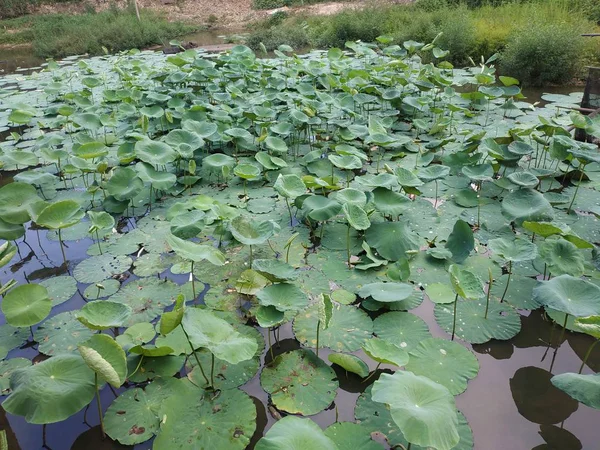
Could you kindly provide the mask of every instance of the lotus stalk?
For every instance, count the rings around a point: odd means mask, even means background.
[[[183,326],[183,324],[180,324],[182,330],[185,336],[190,348],[193,355],[196,361],[198,367],[208,386],[212,388],[213,384],[210,382],[205,373],[203,369],[203,367],[193,346],[188,334]]]
[[[94,377],[96,396],[96,400],[101,431],[102,436],[102,440],[106,438],[105,427],[104,429],[103,411],[101,403],[99,387],[98,379],[98,375],[99,374],[95,373],[95,379]]]
[[[458,295],[457,293],[454,300],[453,311],[453,315],[452,334],[451,339],[453,342],[455,335],[456,323],[457,307],[458,299]],[[487,310],[486,312],[486,318],[487,316]]]
[[[597,339],[589,346],[585,354],[580,367],[578,373],[581,374],[586,363],[588,359],[596,345],[600,342],[600,339]]]
[[[567,214],[570,214],[571,211],[575,201],[578,191],[583,179],[584,173],[585,168],[587,164],[583,164],[581,168],[580,169],[581,174],[580,175],[579,180],[574,193],[571,201],[567,210]]]

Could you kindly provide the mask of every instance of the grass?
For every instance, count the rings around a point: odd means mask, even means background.
[[[253,0],[253,8],[258,10],[263,9],[273,9],[282,7],[287,6],[300,6],[313,4],[326,2],[330,0]],[[344,0],[347,1],[353,1],[351,0]]]
[[[576,5],[586,0],[578,0],[574,3],[566,0],[546,0],[548,1],[512,2],[496,6],[487,5],[477,8],[468,8],[463,4],[456,6],[427,7],[396,5],[384,7],[368,7],[359,11],[346,11],[330,16],[293,16],[282,21],[268,20],[255,27],[248,40],[248,45],[259,49],[262,42],[269,51],[284,43],[296,48],[308,46],[325,48],[332,47],[343,48],[347,41],[361,40],[369,43],[382,35],[389,35],[398,43],[410,40],[429,42],[439,33],[443,33],[437,43],[440,47],[450,50],[450,62],[457,66],[465,65],[472,59],[476,61],[500,53],[500,71],[521,78],[525,84],[536,85],[555,83],[563,83],[584,72],[585,65],[600,63],[600,39],[583,38],[579,35],[584,31],[592,32],[600,29],[597,24],[590,20],[589,10]]]
[[[180,22],[170,22],[158,13],[145,9],[141,13],[142,21],[138,22],[137,17],[130,10],[113,8],[102,12],[69,16],[57,14],[28,16],[0,21],[0,42],[8,44],[31,43],[37,56],[58,58],[71,55],[88,53],[92,55],[103,54],[103,47],[111,51],[117,51],[164,43],[175,37],[197,30],[198,26],[193,26]]]

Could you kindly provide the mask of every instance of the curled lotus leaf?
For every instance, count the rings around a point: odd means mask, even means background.
[[[96,334],[86,341],[78,345],[78,350],[86,364],[104,380],[116,388],[119,388],[124,382],[127,376],[127,364],[125,352],[113,338],[106,334]]]
[[[278,225],[271,221],[256,221],[247,216],[239,215],[232,220],[230,224],[230,230],[236,240],[241,243],[247,245],[257,245],[265,243],[269,239],[278,231]]]
[[[163,166],[174,161],[178,155],[169,144],[160,141],[156,141],[149,139],[145,139],[138,141],[135,145],[135,154],[140,160],[149,164],[155,167],[161,165]]]
[[[78,320],[92,330],[102,330],[110,328],[117,328],[123,326],[129,318],[132,312],[131,307],[125,304],[106,300],[87,302],[79,311],[77,317]]]
[[[534,300],[547,307],[577,317],[584,317],[600,315],[600,304],[597,299],[600,298],[600,288],[594,284],[585,280],[568,275],[560,275],[548,281],[542,281],[534,288],[533,293]]]

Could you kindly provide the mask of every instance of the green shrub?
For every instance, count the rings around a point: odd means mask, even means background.
[[[446,8],[450,5],[448,0],[418,0],[414,3],[416,7],[425,11],[433,11]]]
[[[540,86],[551,83],[562,84],[569,82],[577,73],[584,50],[584,44],[580,28],[568,23],[557,23],[535,22],[527,26],[515,31],[509,38],[508,44],[502,53],[500,68],[502,73],[518,78],[526,85]]]
[[[61,15],[52,15],[36,16],[33,25],[33,47],[36,54],[43,57],[63,57],[69,55],[88,53],[94,55],[101,54],[104,47],[111,51],[117,51],[164,43],[177,36],[193,31],[195,28],[180,22],[170,22],[156,13],[148,10],[142,10],[142,19],[139,23],[136,16],[127,9],[119,10],[110,9],[96,14],[85,14],[69,16]]]
[[[271,28],[259,29],[251,33],[246,41],[246,45],[256,50],[260,48],[261,43],[265,46],[268,51],[273,51],[280,45],[285,44],[289,45],[297,51],[310,45],[309,39],[304,28],[299,26],[290,27],[276,26]]]

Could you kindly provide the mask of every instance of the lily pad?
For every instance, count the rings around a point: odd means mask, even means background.
[[[405,312],[388,312],[376,318],[373,323],[373,330],[376,336],[388,342],[393,344],[406,351],[411,351],[423,340],[431,337],[427,324],[417,316],[411,313]]]
[[[8,324],[0,325],[0,359],[4,359],[10,351],[26,342],[26,341],[30,334],[30,330],[27,328],[20,328],[14,327]]]
[[[59,305],[69,300],[77,291],[77,284],[75,279],[70,276],[57,276],[41,281],[39,284],[47,289],[48,295],[52,303],[52,307]]]
[[[404,283],[382,282],[377,282],[363,285],[358,292],[359,297],[366,298],[370,297],[379,302],[396,302],[404,300],[411,296],[413,293],[413,289],[412,285]]]
[[[34,333],[34,340],[39,343],[38,352],[51,356],[62,354],[76,352],[78,344],[88,339],[93,335],[93,331],[88,328],[77,320],[78,311],[68,311],[56,315],[48,319],[38,326]]]
[[[308,303],[308,298],[306,294],[295,285],[288,283],[278,283],[266,287],[258,292],[256,296],[259,302],[263,306],[272,306],[281,311],[299,310],[305,307]]]
[[[256,450],[305,450],[309,449],[330,450],[341,450],[332,439],[327,436],[316,423],[309,419],[305,419],[293,416],[286,416],[274,424],[264,437],[260,439],[256,446]]]
[[[132,264],[132,259],[127,256],[113,256],[105,253],[104,255],[94,256],[84,260],[76,266],[73,273],[76,280],[82,283],[97,283],[113,276],[118,275],[128,270]]]
[[[368,377],[369,373],[369,368],[363,360],[356,356],[351,354],[343,353],[332,353],[328,355],[328,359],[331,363],[336,364],[343,368],[345,370],[356,374],[362,378]]]
[[[597,299],[600,298],[600,288],[597,286],[587,281],[567,275],[561,275],[550,280],[541,282],[533,289],[533,298],[540,304],[558,311],[577,317],[586,317],[600,314],[600,304]]]
[[[31,366],[31,362],[29,359],[17,357],[18,358],[12,358],[8,360],[0,362],[0,395],[7,395],[11,393],[10,380],[12,373],[16,370],[24,368]]]
[[[349,422],[336,422],[328,427],[325,431],[325,435],[329,437],[338,447],[340,449],[371,450],[383,450],[383,445],[371,439],[371,436],[368,430],[360,424]]]
[[[119,281],[111,278],[112,279],[103,280],[99,282],[90,285],[85,289],[83,293],[83,297],[88,300],[96,300],[100,298],[104,298],[112,295],[116,293],[119,289],[121,285]]]
[[[321,411],[330,405],[335,397],[338,384],[334,371],[311,351],[302,349],[281,354],[274,359],[271,365],[265,367],[261,374],[261,384],[264,390],[271,395],[271,400],[278,409],[293,414],[313,415]]]
[[[43,286],[35,284],[26,284],[15,287],[5,294],[1,306],[3,312],[8,323],[13,326],[20,327],[28,327],[38,323],[48,316],[52,307],[52,303],[48,295],[47,289]]]
[[[122,326],[128,319],[132,312],[131,308],[125,304],[106,300],[89,302],[85,304],[78,313],[77,318],[78,320],[92,330],[102,330],[110,328],[117,328]]]

